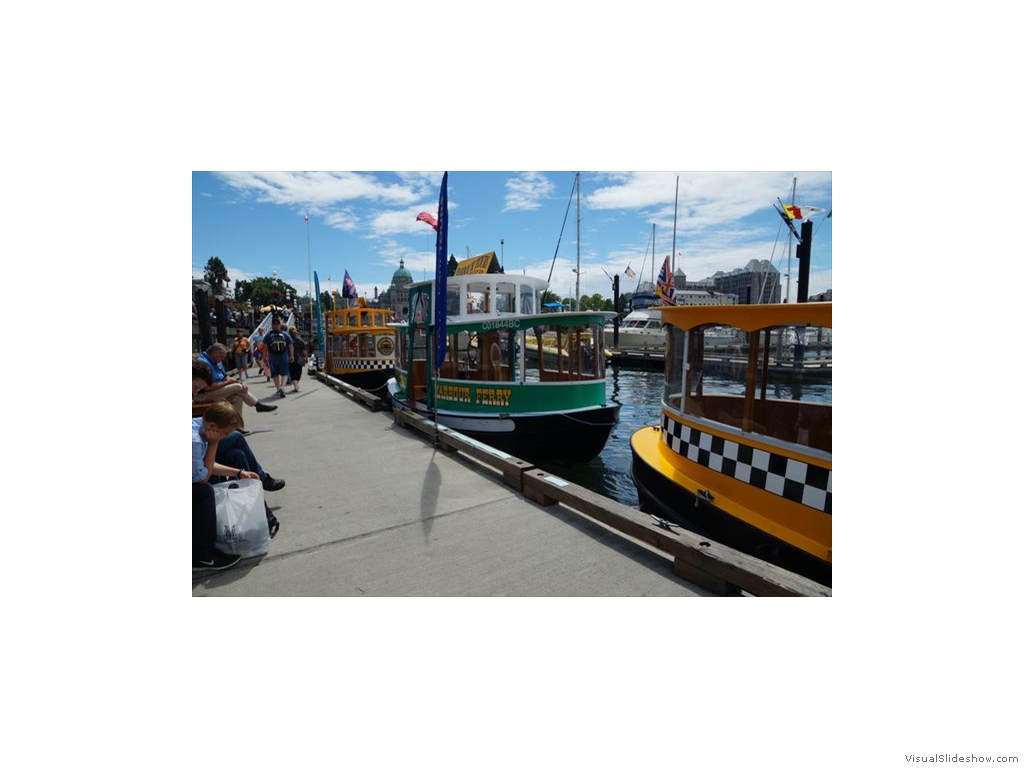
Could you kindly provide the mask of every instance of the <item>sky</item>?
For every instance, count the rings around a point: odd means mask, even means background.
[[[448,252],[460,260],[494,250],[507,271],[551,279],[550,288],[562,297],[575,296],[577,249],[580,263],[580,294],[612,296],[611,275],[619,274],[622,293],[634,291],[639,280],[651,280],[672,251],[674,226],[676,266],[692,281],[745,266],[751,259],[770,260],[783,275],[782,292],[785,298],[788,272],[790,297],[796,301],[798,265],[786,228],[772,203],[790,202],[796,178],[796,205],[815,207],[809,291],[812,295],[831,287],[831,171],[685,172],[580,172],[579,239],[574,191],[576,172],[568,171],[449,171],[448,192],[449,221]],[[387,289],[401,260],[416,279],[431,279],[435,262],[435,231],[415,217],[424,211],[436,216],[442,172],[192,172],[192,277],[201,277],[209,257],[220,257],[233,281],[275,275],[308,296],[311,272],[315,270],[322,290],[338,289],[347,270],[362,297]],[[639,275],[635,280],[625,276],[627,266]]]

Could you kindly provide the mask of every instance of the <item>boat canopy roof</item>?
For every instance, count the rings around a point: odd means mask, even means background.
[[[479,287],[495,286],[499,283],[526,287],[541,291],[545,290],[548,286],[547,281],[542,278],[519,274],[511,273],[494,272],[490,273],[477,272],[473,274],[459,274],[447,276],[446,283],[449,290],[457,286],[464,286],[471,289]],[[420,289],[426,286],[434,286],[434,279],[414,282],[409,285],[409,290]]]
[[[644,311],[660,314],[662,322],[686,330],[705,325],[728,325],[750,332],[777,326],[800,325],[810,325],[832,328],[832,302],[808,302],[803,303],[745,305],[697,305],[677,307],[650,307]]]
[[[579,327],[594,323],[602,324],[616,316],[614,312],[589,311],[585,312],[539,312],[539,299],[548,284],[543,278],[507,273],[485,273],[466,275],[448,275],[447,280],[447,313],[446,322],[451,332],[462,331],[485,331],[506,328],[521,330],[542,325],[568,327]],[[415,282],[410,285],[410,314],[413,319],[420,317],[429,325],[433,325],[433,312],[426,312],[426,301],[434,302],[434,280]],[[406,327],[407,321],[389,324],[395,327]]]

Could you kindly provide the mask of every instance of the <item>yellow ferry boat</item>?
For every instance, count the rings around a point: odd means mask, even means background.
[[[685,526],[712,539],[831,586],[832,539],[831,302],[793,304],[665,307],[658,310],[667,331],[664,391],[660,424],[636,431],[631,438],[632,474],[643,510]],[[705,355],[705,331],[720,333],[723,326],[733,328],[745,340],[746,364],[724,369]]]
[[[392,310],[368,307],[364,299],[359,298],[357,307],[325,311],[325,368],[327,373],[351,385],[383,396],[389,379],[394,375],[396,344],[395,330],[387,325],[393,318]]]

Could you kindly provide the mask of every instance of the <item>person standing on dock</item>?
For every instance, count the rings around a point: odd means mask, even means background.
[[[243,372],[245,380],[249,378],[248,372],[249,362],[249,353],[250,343],[242,328],[237,328],[235,340],[234,338],[232,353],[237,376],[241,379]]]
[[[284,387],[289,377],[289,365],[294,359],[294,347],[292,337],[281,328],[281,321],[279,317],[275,316],[272,321],[271,329],[264,338],[264,344],[269,356],[269,365],[270,373],[277,388],[277,395],[281,398],[285,397]]]
[[[288,334],[292,337],[293,343],[293,357],[289,367],[290,378],[293,388],[293,392],[299,392],[299,384],[306,361],[306,343],[301,337],[295,326],[288,328]]]

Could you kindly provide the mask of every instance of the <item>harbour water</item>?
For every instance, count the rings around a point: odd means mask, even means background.
[[[554,461],[542,463],[541,468],[565,479],[627,505],[635,507],[640,503],[630,474],[631,464],[630,436],[639,428],[659,423],[664,377],[663,370],[629,369],[610,365],[607,370],[607,385],[609,398],[620,406],[619,420],[600,456],[585,464],[576,464]]]
[[[538,463],[544,470],[624,504],[635,507],[640,503],[631,476],[631,461],[630,438],[634,432],[643,427],[660,424],[661,406],[664,382],[664,370],[636,369],[610,365],[607,370],[607,386],[610,399],[620,405],[619,421],[600,455],[585,465],[554,461]],[[804,400],[831,402],[831,383],[803,384],[799,397]],[[707,377],[705,385],[719,391],[742,395],[744,383],[720,378]],[[776,397],[793,397],[793,392],[777,391]]]

